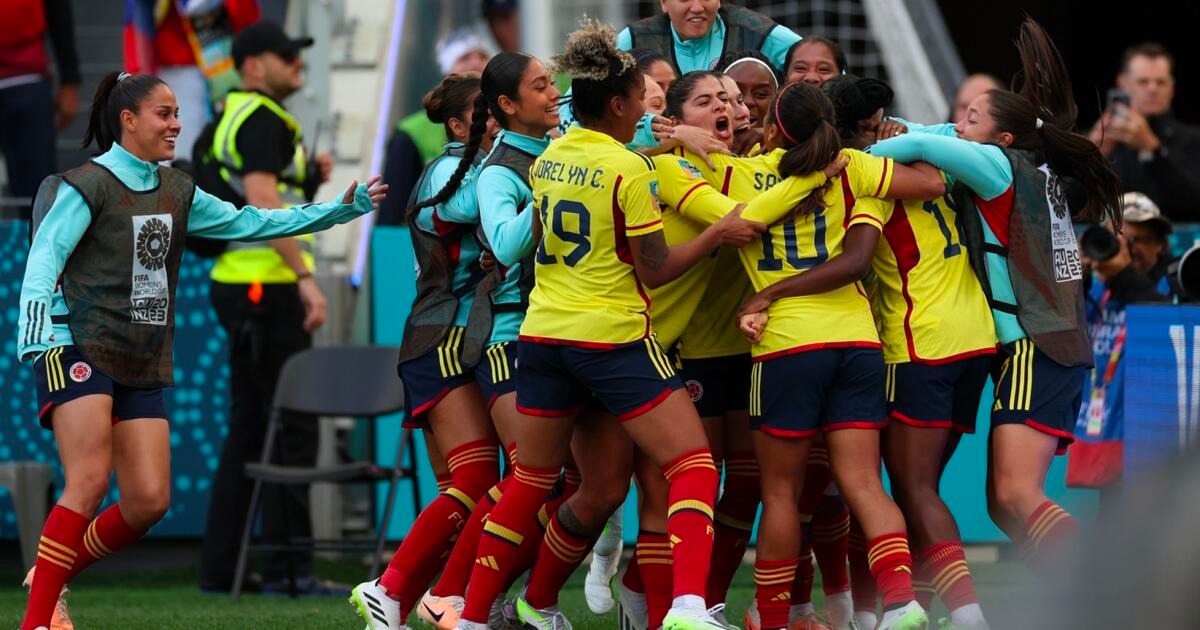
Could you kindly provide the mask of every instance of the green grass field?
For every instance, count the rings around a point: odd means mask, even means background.
[[[73,619],[80,630],[198,629],[205,628],[300,630],[305,629],[355,629],[365,626],[343,598],[313,598],[293,600],[283,597],[249,595],[234,605],[227,597],[203,594],[196,587],[196,567],[147,571],[97,572],[93,575],[83,574],[74,586],[69,598]],[[983,608],[1013,605],[1019,585],[1028,575],[1018,563],[1002,562],[972,565]],[[580,630],[617,628],[615,611],[603,616],[594,616],[587,610],[582,591],[583,568],[573,578],[560,603],[575,626]],[[752,568],[744,565],[736,577],[731,591],[729,620],[739,623],[753,595]],[[25,592],[21,588],[0,588],[0,628],[18,626],[25,602]],[[355,563],[323,563],[318,566],[321,576],[349,583],[362,581],[365,570]],[[24,575],[15,569],[0,570],[0,583],[17,586]],[[813,592],[819,609],[821,596],[819,585]],[[425,626],[412,615],[413,629]]]

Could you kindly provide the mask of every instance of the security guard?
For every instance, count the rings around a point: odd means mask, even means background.
[[[283,363],[293,354],[312,346],[312,332],[326,320],[326,300],[314,279],[313,239],[310,235],[258,243],[234,243],[218,257],[211,273],[211,302],[229,339],[232,404],[228,433],[213,482],[201,564],[201,589],[208,591],[228,591],[233,581],[240,536],[248,513],[252,484],[243,476],[243,464],[259,459],[275,387]],[[333,163],[327,154],[308,161],[298,121],[280,102],[303,87],[301,50],[313,44],[312,38],[291,39],[274,23],[260,22],[245,28],[234,40],[232,53],[241,77],[241,87],[227,94],[221,119],[198,142],[198,177],[210,185],[214,194],[233,202],[264,208],[285,207],[310,201],[318,185],[327,180]],[[263,532],[265,539],[312,538],[307,486],[264,487]],[[268,555],[262,580],[263,592],[288,592],[289,561],[298,577],[296,589],[299,593],[326,594],[335,587],[311,576],[311,554]],[[307,466],[315,464],[318,435],[312,417],[286,415],[273,463]],[[256,575],[247,583],[257,587]]]

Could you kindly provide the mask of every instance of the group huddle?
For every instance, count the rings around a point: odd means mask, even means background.
[[[557,605],[563,584],[594,547],[586,594],[594,612],[608,611],[619,557],[620,512],[633,478],[639,490],[637,551],[617,583],[623,628],[682,630],[731,628],[723,603],[759,513],[754,600],[743,621],[748,628],[926,628],[935,593],[950,613],[943,627],[986,629],[954,519],[938,495],[939,477],[963,433],[972,433],[985,383],[993,381],[987,486],[989,513],[1035,570],[1048,565],[1078,534],[1075,520],[1043,494],[1044,475],[1053,457],[1069,444],[1092,351],[1082,321],[1081,275],[1071,220],[1116,216],[1117,179],[1093,145],[1073,132],[1075,110],[1063,61],[1042,28],[1028,20],[1017,42],[1025,72],[1012,89],[981,93],[954,124],[924,126],[882,116],[893,98],[887,83],[847,75],[838,45],[816,37],[793,42],[779,63],[758,50],[727,54],[711,69],[684,71],[677,57],[635,47],[655,40],[652,18],[616,35],[610,27],[586,22],[548,64],[523,53],[500,53],[478,74],[450,74],[425,97],[427,115],[445,126],[449,142],[418,182],[406,216],[417,259],[417,295],[405,331],[398,371],[406,393],[406,426],[423,429],[442,492],[420,515],[382,576],[355,587],[351,600],[372,629],[403,628],[411,611],[438,628],[571,627]],[[757,23],[735,6],[719,10],[727,42]],[[811,606],[814,557],[821,570],[826,610]],[[1083,206],[1067,208],[1067,189],[1086,191]],[[559,94],[551,73],[570,76],[570,91]],[[881,459],[891,478],[891,496],[881,485]],[[515,600],[505,594],[528,572]]]

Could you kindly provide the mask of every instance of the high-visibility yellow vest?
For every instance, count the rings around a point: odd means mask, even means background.
[[[215,129],[209,156],[217,165],[220,177],[241,197],[245,198],[243,159],[236,145],[237,133],[248,118],[261,107],[265,107],[281,119],[293,133],[295,147],[292,161],[284,171],[278,174],[278,192],[284,207],[306,203],[304,184],[307,171],[307,159],[301,141],[302,137],[299,121],[271,98],[257,92],[245,91],[232,91],[226,96],[223,114]],[[217,259],[210,276],[216,282],[235,284],[261,283],[266,284],[296,283],[298,277],[274,249],[264,242],[233,242]],[[310,272],[315,270],[314,251],[315,240],[312,235],[297,236],[305,266]]]

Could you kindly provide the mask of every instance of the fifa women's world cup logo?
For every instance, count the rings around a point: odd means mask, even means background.
[[[133,216],[133,231],[134,237],[131,282],[131,322],[139,324],[166,326],[170,312],[170,289],[166,263],[170,248],[172,229],[172,216],[168,214]]]
[[[151,271],[160,269],[164,266],[170,240],[170,229],[164,221],[158,218],[150,218],[141,227],[137,236],[136,254],[141,265]]]

